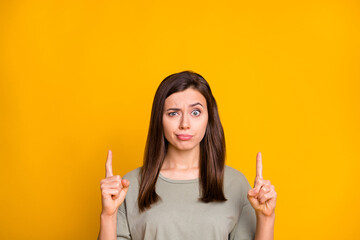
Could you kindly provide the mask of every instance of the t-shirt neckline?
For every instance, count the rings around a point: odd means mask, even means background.
[[[194,179],[180,180],[171,179],[164,176],[160,173],[159,174],[159,178],[160,178],[165,181],[167,182],[174,183],[195,183],[199,182],[199,178]]]

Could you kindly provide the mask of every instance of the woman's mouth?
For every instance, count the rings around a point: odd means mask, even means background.
[[[178,139],[183,140],[183,141],[190,140],[192,137],[192,135],[184,134],[178,134],[180,135],[176,135]]]

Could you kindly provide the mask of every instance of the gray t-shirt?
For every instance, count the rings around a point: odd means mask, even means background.
[[[185,180],[175,180],[167,178],[160,174],[156,183],[156,192],[161,197],[160,201],[152,205],[151,208],[140,214],[139,212],[137,200],[139,188],[139,179],[140,167],[123,176],[131,182],[124,203],[119,207],[117,215],[117,239],[148,240],[197,240],[201,239],[212,240],[247,240],[254,239],[256,226],[256,218],[255,213],[247,198],[247,192],[251,188],[247,180],[243,174],[237,170],[225,165],[224,182],[224,192],[225,196],[228,200],[224,202],[216,202],[204,203],[199,200],[200,195],[199,188],[199,179]]]

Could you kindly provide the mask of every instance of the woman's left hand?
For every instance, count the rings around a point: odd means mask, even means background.
[[[261,154],[260,151],[257,155],[256,174],[255,182],[254,184],[254,188],[250,189],[247,196],[250,203],[255,210],[257,215],[260,214],[266,217],[274,216],[274,214],[276,203],[277,194],[274,187],[269,180],[264,180],[262,177],[262,161]]]

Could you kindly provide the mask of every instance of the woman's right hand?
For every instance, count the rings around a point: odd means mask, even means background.
[[[113,176],[112,169],[112,153],[109,149],[106,164],[106,178],[100,181],[102,197],[102,215],[107,216],[112,216],[116,215],[118,207],[122,204],[124,200],[129,187],[130,181],[123,179],[118,175]]]

